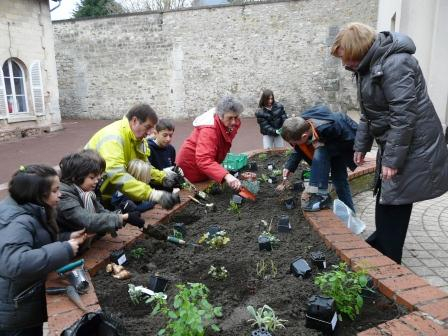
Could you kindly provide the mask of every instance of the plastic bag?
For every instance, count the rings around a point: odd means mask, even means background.
[[[114,318],[110,315],[106,314],[101,311],[96,312],[90,312],[85,314],[77,321],[73,325],[66,329],[61,333],[61,336],[123,336],[128,335],[124,327],[121,322]]]
[[[338,199],[335,199],[333,205],[333,211],[347,226],[354,234],[359,234],[363,232],[366,226],[364,222],[358,218],[356,216],[350,208],[344,203]]]

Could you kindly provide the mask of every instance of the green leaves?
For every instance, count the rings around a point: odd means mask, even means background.
[[[333,298],[335,301],[338,312],[347,314],[352,321],[359,314],[363,304],[363,299],[361,295],[362,289],[366,288],[368,281],[365,270],[362,270],[355,272],[348,270],[346,263],[341,262],[339,265],[333,265],[333,270],[326,273],[320,273],[315,279],[315,284],[319,286],[322,292],[322,294]]]
[[[188,283],[187,285],[181,284],[176,286],[179,290],[174,299],[173,304],[174,309],[170,309],[166,300],[160,297],[154,296],[152,300],[157,302],[156,306],[153,310],[152,315],[162,312],[165,316],[169,318],[169,322],[164,329],[159,330],[158,335],[183,336],[202,336],[205,334],[206,326],[210,325],[211,329],[216,333],[221,329],[215,324],[211,323],[215,317],[223,316],[221,307],[214,307],[207,301],[209,290],[205,285],[200,283]]]
[[[248,306],[246,307],[250,315],[251,315],[255,318],[248,320],[248,322],[252,322],[252,326],[257,325],[258,329],[263,327],[269,331],[274,331],[278,328],[284,328],[286,327],[282,324],[288,320],[278,319],[273,309],[269,306],[265,304],[264,306],[255,310],[253,306]]]

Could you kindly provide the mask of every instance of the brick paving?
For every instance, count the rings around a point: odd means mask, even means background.
[[[447,193],[438,198],[421,202],[415,203],[412,212],[403,254],[403,264],[432,285],[448,292],[448,193]],[[374,215],[375,199],[370,190],[359,194],[354,197],[354,201],[358,215],[366,224],[366,229],[361,235],[365,238],[373,232],[375,228]]]

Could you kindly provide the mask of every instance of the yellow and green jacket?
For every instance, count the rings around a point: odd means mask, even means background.
[[[152,188],[144,182],[137,180],[127,172],[127,166],[130,161],[134,159],[139,159],[148,162],[148,158],[150,154],[150,150],[148,145],[146,139],[138,140],[135,136],[130,127],[128,119],[125,117],[106,126],[100,130],[90,139],[85,148],[95,150],[103,157],[106,162],[106,177],[101,187],[102,196],[105,201],[109,201],[116,190],[118,190],[134,201],[139,201],[148,200],[149,196],[152,192]],[[152,167],[151,172],[151,181],[157,184],[161,184],[163,179],[167,174]]]

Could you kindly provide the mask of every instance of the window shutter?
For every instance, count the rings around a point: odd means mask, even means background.
[[[32,95],[34,110],[36,116],[41,116],[45,114],[44,98],[43,93],[43,89],[41,71],[40,61],[34,61],[31,65],[30,69],[31,87]]]
[[[0,119],[4,119],[7,118],[8,114],[8,112],[5,86],[3,72],[1,68],[0,69]]]

